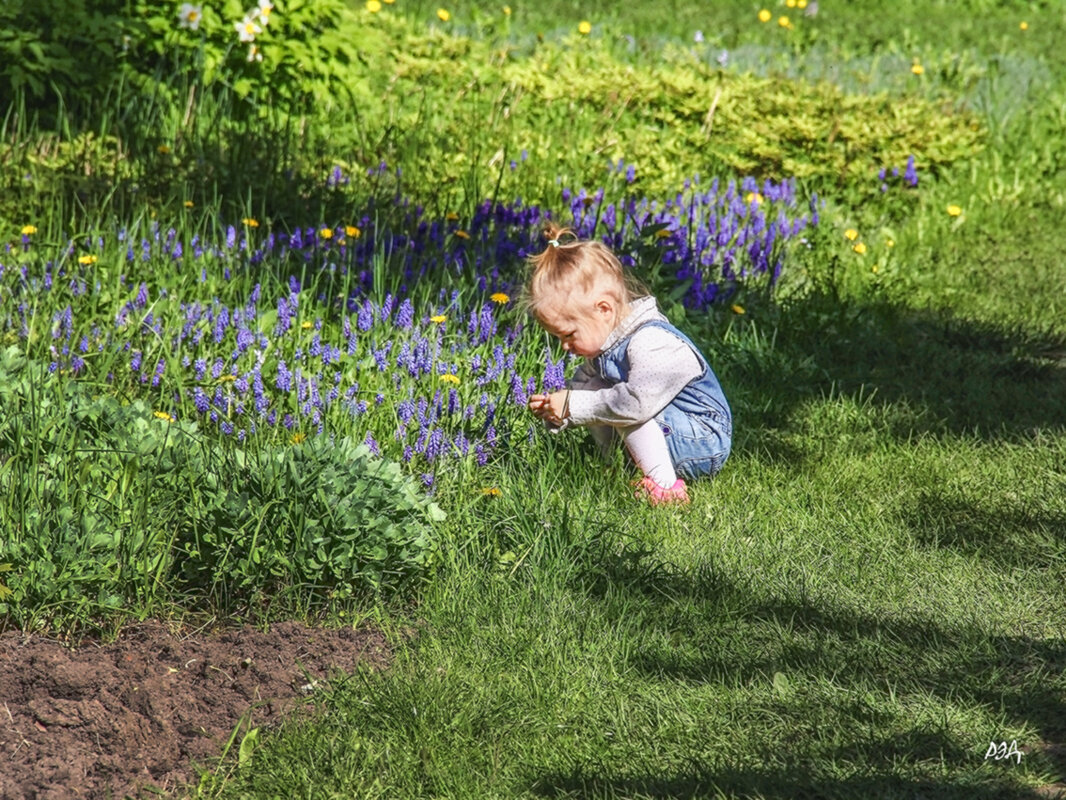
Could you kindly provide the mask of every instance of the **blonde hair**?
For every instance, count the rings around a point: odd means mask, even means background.
[[[570,228],[549,221],[543,231],[549,245],[543,251],[529,258],[530,274],[522,299],[522,305],[527,312],[539,318],[541,308],[562,293],[568,294],[578,290],[586,296],[596,290],[611,294],[623,309],[638,297],[649,293],[647,289],[635,278],[627,272],[615,254],[603,242],[592,240],[580,240]]]

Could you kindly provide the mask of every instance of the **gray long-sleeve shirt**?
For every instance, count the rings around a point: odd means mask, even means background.
[[[630,303],[630,312],[609,335],[603,346],[604,351],[631,335],[626,351],[630,363],[627,381],[609,384],[598,378],[590,361],[586,360],[578,369],[570,383],[569,425],[599,424],[620,427],[643,424],[664,409],[689,382],[701,375],[703,371],[698,358],[687,343],[668,331],[654,325],[637,330],[646,321],[667,319],[659,312],[654,296],[645,296]]]

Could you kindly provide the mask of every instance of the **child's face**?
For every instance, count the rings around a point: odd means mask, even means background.
[[[617,323],[615,302],[610,297],[603,297],[590,307],[583,303],[566,303],[552,304],[541,310],[538,316],[541,325],[550,333],[558,338],[564,350],[586,358],[599,355],[607,338]]]

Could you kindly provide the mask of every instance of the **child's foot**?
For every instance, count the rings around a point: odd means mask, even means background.
[[[667,504],[687,505],[690,501],[684,481],[678,478],[674,484],[668,488],[660,487],[650,476],[646,476],[637,483],[636,497],[646,496],[652,506]]]

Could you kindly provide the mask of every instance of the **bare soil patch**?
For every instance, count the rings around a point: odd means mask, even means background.
[[[171,791],[197,778],[194,762],[205,766],[218,757],[243,717],[252,726],[271,725],[307,702],[314,683],[362,665],[377,669],[387,664],[391,655],[383,635],[370,629],[320,629],[286,621],[265,631],[247,628],[210,632],[173,632],[159,622],[128,628],[114,643],[83,642],[76,648],[45,638],[9,632],[0,637],[0,800],[45,800],[137,796],[147,787]]]

